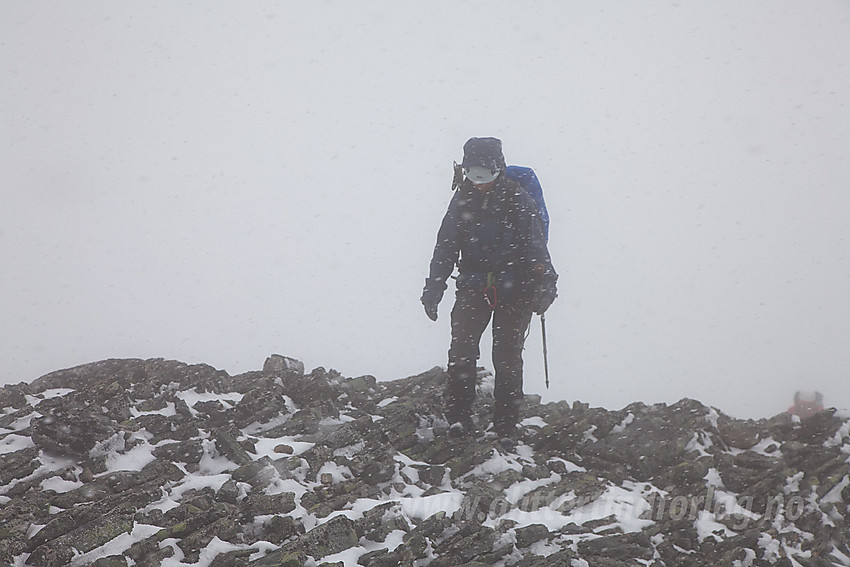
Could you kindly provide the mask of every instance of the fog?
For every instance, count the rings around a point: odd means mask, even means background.
[[[560,278],[560,296],[547,314],[551,388],[545,389],[539,320],[535,317],[525,351],[525,392],[616,409],[635,401],[668,402],[691,397],[738,417],[767,417],[787,409],[796,389],[819,389],[829,406],[850,407],[850,261],[850,159],[850,5],[844,1],[580,2],[153,2],[8,0],[0,5],[0,120],[0,250],[1,258],[0,383],[27,382],[53,370],[112,357],[161,357],[211,365],[233,374],[261,368],[266,355],[280,353],[351,376],[371,374],[382,380],[405,377],[446,363],[452,293],[446,293],[436,324],[428,320],[418,302],[440,221],[451,196],[452,165],[470,136],[499,136],[509,164],[533,166],[543,184],[551,220],[550,251]],[[487,332],[481,364],[492,369]]]

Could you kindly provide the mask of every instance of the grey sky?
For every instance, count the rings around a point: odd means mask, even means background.
[[[542,180],[552,221],[550,249],[561,276],[561,296],[547,316],[553,388],[544,391],[538,321],[533,323],[526,351],[526,391],[616,409],[633,401],[668,402],[691,396],[739,417],[770,416],[788,407],[795,388],[820,388],[830,405],[850,407],[850,266],[848,262],[850,149],[850,4],[844,1],[580,2],[56,2],[12,0],[0,4],[0,125],[3,135],[0,156],[0,298],[0,383],[28,381],[52,370],[111,357],[163,357],[210,364],[233,373],[259,368],[274,351],[353,375],[395,379],[445,364],[451,295],[444,299],[436,325],[425,317],[418,300],[440,220],[450,197],[451,165],[469,136],[500,136],[509,163],[533,166]]]

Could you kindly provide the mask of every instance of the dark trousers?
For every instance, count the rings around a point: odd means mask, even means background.
[[[446,418],[451,423],[469,419],[472,413],[472,406],[475,399],[476,364],[480,355],[479,344],[482,335],[492,317],[493,346],[492,351],[495,374],[495,404],[493,420],[494,428],[497,433],[508,433],[517,423],[523,396],[523,365],[522,352],[525,338],[532,314],[528,302],[499,304],[492,310],[481,290],[458,290],[451,316],[452,336],[448,365],[448,381],[446,391]]]

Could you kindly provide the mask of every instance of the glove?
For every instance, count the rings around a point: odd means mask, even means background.
[[[557,288],[554,280],[550,280],[539,283],[532,297],[531,306],[533,312],[542,315],[551,305],[557,296]]]
[[[426,315],[433,321],[436,321],[438,316],[438,305],[443,295],[444,291],[426,287],[423,291],[421,301],[424,307]]]

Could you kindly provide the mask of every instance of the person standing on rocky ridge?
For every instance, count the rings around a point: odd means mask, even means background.
[[[794,404],[788,410],[789,414],[798,416],[802,419],[808,418],[824,409],[823,396],[821,392],[815,391],[797,391],[794,396]]]
[[[446,282],[457,264],[456,297],[451,316],[452,337],[448,358],[448,377],[445,394],[445,416],[450,425],[449,434],[454,437],[474,433],[477,429],[472,417],[480,339],[492,317],[493,327],[493,361],[495,372],[493,431],[500,437],[515,437],[523,391],[523,368],[522,351],[527,330],[533,313],[543,314],[557,297],[557,276],[552,264],[537,204],[517,183],[508,179],[501,141],[496,138],[471,138],[463,145],[464,156],[461,166],[464,177],[452,198],[442,222],[421,299],[427,316],[436,322],[439,303],[447,287]]]

